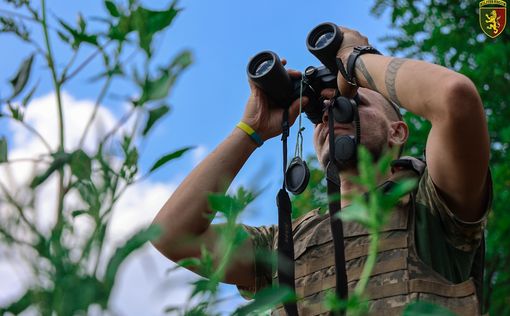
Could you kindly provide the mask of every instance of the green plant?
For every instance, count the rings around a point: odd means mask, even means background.
[[[156,11],[147,9],[134,0],[121,5],[105,0],[106,16],[85,19],[80,13],[76,26],[69,24],[57,16],[49,18],[46,0],[41,0],[39,6],[27,0],[5,0],[12,10],[0,10],[0,32],[13,34],[26,45],[28,55],[10,81],[12,92],[0,101],[0,118],[21,124],[44,144],[46,152],[40,156],[26,158],[36,164],[36,170],[31,180],[20,187],[12,188],[0,182],[0,198],[3,208],[0,223],[0,241],[5,245],[7,254],[21,253],[30,267],[34,282],[19,299],[7,306],[0,307],[0,312],[17,314],[30,308],[43,315],[64,315],[85,314],[93,304],[107,310],[109,299],[120,265],[131,253],[159,235],[158,227],[148,227],[137,232],[116,249],[110,258],[105,258],[106,232],[111,223],[112,211],[127,188],[142,180],[170,161],[183,155],[190,147],[183,148],[159,158],[145,174],[139,174],[139,148],[157,122],[168,113],[169,107],[165,100],[176,79],[191,63],[191,52],[182,51],[165,65],[161,65],[154,71],[153,38],[168,28],[180,10],[174,1],[166,10]],[[73,149],[66,147],[66,139],[64,115],[66,108],[62,95],[63,89],[96,58],[100,58],[104,68],[91,80],[103,82],[92,114],[88,120],[77,147]],[[37,84],[29,86],[35,62],[41,60],[52,80],[58,116],[58,146],[52,147],[42,134],[24,120],[24,113],[29,110],[30,101],[37,91]],[[131,107],[124,117],[101,138],[93,150],[85,150],[83,146],[97,116],[101,103],[117,78],[131,82],[137,90],[139,97],[128,99]],[[54,223],[49,232],[43,232],[36,225],[36,201],[42,193],[42,188],[53,177],[57,178],[56,205]],[[53,46],[55,38],[71,52],[68,62],[63,66],[56,59]],[[18,161],[9,160],[7,137],[1,136],[0,141],[0,163],[7,169]],[[86,217],[92,225],[91,232],[82,236],[77,233],[76,221],[78,217]],[[36,37],[28,30],[33,27],[41,30],[42,38]],[[85,59],[80,57],[82,51],[91,53]],[[135,124],[126,124],[132,117]],[[24,193],[21,197],[16,191]]]
[[[416,179],[405,179],[397,183],[392,189],[385,193],[377,188],[380,177],[387,174],[390,168],[391,154],[386,155],[376,164],[366,149],[360,148],[359,154],[360,160],[359,165],[360,175],[352,180],[361,186],[362,190],[367,192],[367,201],[359,194],[353,193],[346,196],[353,201],[353,207],[339,214],[344,221],[355,221],[360,223],[368,229],[371,234],[371,239],[368,257],[359,282],[354,292],[347,302],[338,300],[333,293],[329,294],[324,303],[330,310],[336,310],[345,306],[352,315],[362,315],[366,310],[365,299],[364,295],[369,277],[374,266],[378,248],[379,230],[385,223],[389,214],[401,197],[413,190],[416,184]],[[201,258],[190,258],[180,261],[179,265],[187,268],[191,267],[207,278],[194,282],[192,293],[188,301],[192,302],[195,297],[201,297],[196,303],[183,309],[179,307],[168,307],[167,312],[179,312],[183,315],[215,315],[214,307],[218,302],[217,296],[219,283],[223,280],[226,267],[236,249],[244,242],[247,236],[243,229],[237,222],[240,214],[255,196],[241,188],[236,195],[213,194],[209,198],[211,208],[219,213],[225,222],[217,231],[219,237],[218,252],[223,254],[216,264],[207,250],[203,247]],[[273,286],[262,290],[255,295],[250,303],[237,309],[232,315],[259,315],[267,312],[279,304],[296,299],[289,288]],[[425,311],[422,306],[412,306],[413,310]],[[274,256],[269,261],[275,266]],[[317,173],[322,173],[318,170],[312,170]],[[440,310],[438,306],[434,311]]]
[[[506,213],[510,200],[510,157],[508,153],[510,146],[510,128],[507,121],[510,116],[510,97],[507,91],[510,78],[510,34],[508,27],[495,39],[488,38],[481,30],[479,20],[479,1],[470,1],[464,0],[453,3],[446,1],[388,1],[376,0],[371,11],[379,16],[385,12],[389,13],[394,31],[384,38],[391,53],[428,60],[455,70],[469,77],[477,87],[485,108],[491,140],[491,155],[490,166],[492,175],[493,189],[492,211],[489,215],[486,234],[486,248],[484,294],[484,311],[496,315],[505,315],[510,313],[508,298],[510,294],[510,273],[508,268],[510,241],[507,237],[510,230],[510,219]],[[414,135],[409,149],[412,154],[421,154],[423,147],[415,144],[425,144],[430,125],[418,117],[407,114],[410,119],[410,136]]]

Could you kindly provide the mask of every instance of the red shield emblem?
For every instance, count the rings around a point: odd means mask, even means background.
[[[502,0],[484,0],[479,3],[480,9],[479,16],[480,26],[483,32],[488,36],[492,38],[499,36],[503,31],[506,25],[506,2]]]

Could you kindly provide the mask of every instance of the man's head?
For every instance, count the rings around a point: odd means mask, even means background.
[[[358,93],[360,98],[359,111],[361,127],[361,144],[365,146],[371,153],[375,159],[379,159],[386,149],[402,148],[408,136],[408,128],[406,123],[402,121],[397,109],[382,95],[375,91],[363,88],[359,88]],[[316,125],[314,132],[314,144],[318,159],[322,166],[326,166],[329,159],[328,126],[328,115],[325,111],[322,122]],[[335,123],[335,136],[348,135],[355,135],[355,130],[354,123],[348,124],[343,124]],[[322,95],[327,98],[332,97],[333,92],[332,88],[322,91]],[[344,167],[347,168],[355,168],[355,165]]]

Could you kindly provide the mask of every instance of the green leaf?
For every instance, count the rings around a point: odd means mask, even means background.
[[[212,303],[208,301],[204,301],[204,302],[197,303],[199,304],[190,309],[185,312],[184,316],[217,316],[214,314],[212,314],[209,312],[207,310],[208,305]]]
[[[18,95],[23,90],[27,83],[29,79],[34,58],[34,54],[33,54],[23,61],[16,74],[10,81],[13,89],[13,92],[9,99],[12,99]]]
[[[256,194],[246,190],[241,186],[235,196],[228,195],[220,193],[213,193],[209,194],[208,199],[209,204],[212,210],[222,213],[228,221],[235,221],[240,212],[244,210],[247,206],[250,203],[256,198]],[[242,233],[240,233],[239,238],[244,238]]]
[[[142,104],[148,101],[153,100],[159,100],[165,98],[168,94],[173,83],[176,78],[167,71],[161,74],[157,79],[153,80],[146,80],[143,87],[143,93],[140,99],[136,104]]]
[[[34,178],[29,186],[33,189],[40,185],[41,184],[45,181],[57,170],[61,169],[62,167],[70,162],[72,158],[72,154],[67,153],[63,152],[58,152],[53,155],[54,159],[53,161],[45,172],[35,177]]]
[[[11,104],[9,104],[8,107],[11,113],[12,118],[15,120],[22,122],[24,118],[23,112],[18,105],[17,107],[16,107]]]
[[[22,105],[25,107],[27,106],[34,94],[38,86],[39,82],[37,82],[27,94],[23,99],[22,101]]]
[[[7,141],[4,135],[0,139],[0,163],[7,162],[8,160],[8,150]]]
[[[177,262],[177,264],[181,267],[185,268],[196,267],[200,266],[201,263],[200,259],[196,258],[186,258]]]
[[[85,31],[86,25],[85,19],[83,17],[81,13],[78,13],[78,15],[77,22],[81,32],[82,34]]]
[[[71,216],[74,218],[83,214],[87,214],[89,212],[86,210],[75,210],[71,212]]]
[[[72,48],[76,50],[83,42],[91,44],[95,46],[98,46],[97,37],[97,35],[85,33],[84,27],[83,23],[80,23],[80,19],[78,22],[80,25],[81,30],[79,30],[72,28],[69,24],[65,23],[62,19],[58,19],[60,25],[73,37]]]
[[[235,219],[242,210],[244,206],[238,200],[233,197],[227,195],[219,194],[210,194],[208,197],[209,204],[212,210],[219,212],[225,215],[228,220]]]
[[[368,210],[367,205],[359,201],[354,201],[350,206],[343,209],[338,215],[342,220],[348,222],[350,221],[357,222],[368,228],[371,224],[371,219]]]
[[[164,156],[157,160],[155,164],[150,168],[149,173],[151,173],[164,165],[170,161],[180,157],[186,152],[189,150],[195,148],[193,147],[186,147],[172,153],[164,155]]]
[[[249,236],[247,232],[240,226],[236,226],[235,228],[235,232],[233,240],[231,242],[234,247],[236,247],[242,245],[244,242]]]
[[[206,293],[208,292],[212,294],[216,293],[218,290],[219,283],[214,281],[215,280],[207,279],[201,279],[193,283],[193,290],[190,297],[194,297],[198,294],[202,293]]]
[[[117,7],[114,2],[107,0],[104,2],[107,9],[110,15],[114,17],[120,17],[120,13]]]
[[[90,179],[91,175],[91,159],[84,151],[80,149],[73,153],[70,165],[72,173],[80,180],[86,180]]]
[[[62,41],[66,43],[70,44],[71,42],[70,38],[62,32],[61,31],[57,31],[57,34]]]
[[[233,315],[238,316],[245,316],[253,313],[258,315],[265,311],[269,310],[275,307],[279,304],[289,302],[295,300],[295,296],[290,288],[282,286],[280,287],[270,287],[266,288],[255,294],[254,299],[252,302],[236,310]]]
[[[167,10],[159,11],[149,10],[140,6],[132,13],[131,20],[134,29],[138,32],[140,49],[141,47],[149,57],[152,53],[151,47],[153,38],[155,34],[169,26],[179,11],[179,10],[175,8],[175,1]]]
[[[142,90],[142,94],[140,98],[134,102],[134,106],[139,106],[148,101],[160,100],[168,96],[169,92],[176,80],[178,75],[192,63],[191,53],[188,51],[183,51],[173,59],[169,66],[160,69],[159,76],[154,79],[148,78],[147,77],[141,86]],[[138,81],[139,77],[134,80]]]
[[[156,121],[157,121],[169,112],[170,108],[166,105],[161,105],[160,107],[153,109],[149,111],[149,115],[144,129],[143,130],[142,134],[145,136],[150,130]]]
[[[160,236],[161,232],[160,226],[153,225],[149,227],[138,232],[128,239],[125,244],[117,249],[112,257],[109,261],[106,268],[105,276],[104,280],[107,287],[109,290],[113,287],[116,275],[120,266],[129,255],[134,251],[142,247],[145,243],[149,241],[154,240]]]
[[[97,217],[99,216],[99,211],[101,204],[100,202],[102,197],[101,193],[97,189],[92,181],[80,181],[74,184],[77,188],[81,198],[88,206],[88,211],[92,216]]]
[[[408,304],[403,313],[403,316],[455,316],[455,314],[449,310],[441,306],[427,302],[423,301],[419,301]]]
[[[376,180],[375,167],[374,169],[372,165],[373,159],[371,153],[363,146],[359,146],[358,153],[359,160],[358,163],[358,167],[360,175],[360,179],[363,184],[375,186]]]
[[[381,202],[381,207],[386,210],[392,209],[398,202],[401,198],[415,189],[418,182],[417,179],[410,178],[408,179],[403,179],[398,182],[392,187],[390,191],[386,193],[381,196],[382,201]]]

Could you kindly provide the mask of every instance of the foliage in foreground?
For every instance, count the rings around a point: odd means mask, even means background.
[[[507,209],[510,204],[510,127],[508,123],[510,116],[510,95],[508,91],[510,79],[510,30],[508,26],[497,38],[491,39],[482,32],[479,21],[479,1],[418,1],[414,0],[398,1],[390,1],[376,0],[371,12],[377,15],[389,12],[395,32],[384,39],[388,44],[390,52],[408,57],[428,60],[459,72],[470,78],[476,86],[484,104],[491,141],[491,156],[490,165],[493,183],[493,193],[492,210],[489,216],[486,234],[486,248],[484,294],[484,308],[492,315],[510,315],[510,271],[507,266],[510,259],[510,240],[507,236],[510,232],[510,218],[507,214]],[[407,112],[406,117],[410,123],[411,145],[409,149],[412,154],[421,154],[431,124]]]
[[[389,172],[391,160],[391,154],[387,155],[375,163],[367,150],[360,148],[359,154],[360,160],[359,165],[360,175],[352,180],[360,184],[366,195],[354,193],[347,196],[353,200],[352,207],[348,210],[343,211],[340,215],[343,221],[352,221],[360,223],[371,233],[371,237],[368,256],[361,276],[355,289],[347,301],[341,301],[332,293],[327,295],[323,304],[331,311],[347,308],[349,315],[363,315],[367,313],[367,308],[365,292],[369,278],[376,261],[380,230],[384,226],[391,211],[402,197],[414,189],[416,185],[416,179],[403,179],[385,193],[378,189],[378,179]],[[224,254],[219,258],[213,259],[211,253],[203,247],[201,257],[185,259],[179,262],[180,266],[193,269],[206,277],[194,283],[192,292],[188,300],[190,304],[183,309],[176,307],[168,307],[167,312],[182,315],[220,315],[214,310],[218,302],[218,286],[235,251],[246,240],[247,235],[242,226],[237,224],[238,217],[246,206],[254,199],[254,195],[241,188],[235,195],[223,194],[217,194],[209,196],[209,202],[212,209],[218,212],[225,222],[217,232],[219,236],[219,251],[214,252]],[[237,309],[232,315],[259,315],[267,313],[284,302],[300,299],[293,295],[290,289],[274,285],[257,293],[248,304]],[[451,312],[441,307],[423,302],[416,302],[408,305],[404,315],[437,315],[452,316]],[[270,264],[276,265],[275,256],[270,256]],[[195,304],[192,299],[199,297]]]
[[[28,267],[32,283],[23,295],[10,305],[0,307],[0,314],[9,313],[18,314],[28,309],[42,315],[70,315],[87,313],[92,305],[104,310],[108,309],[109,299],[120,266],[131,253],[159,235],[158,227],[147,227],[137,232],[109,255],[107,236],[115,206],[128,187],[145,178],[168,162],[183,155],[189,148],[184,148],[163,156],[144,174],[139,174],[139,148],[157,122],[168,113],[169,107],[165,101],[176,79],[191,62],[190,51],[182,51],[165,65],[153,65],[153,39],[168,28],[179,11],[175,3],[170,4],[166,10],[156,11],[147,9],[132,0],[122,7],[109,0],[104,2],[106,15],[86,19],[80,15],[76,24],[70,24],[60,17],[47,15],[46,1],[42,0],[39,6],[24,0],[5,0],[5,4],[11,11],[2,10],[0,17],[0,35],[11,34],[25,44],[27,56],[9,82],[12,90],[0,100],[0,118],[21,125],[44,145],[44,152],[37,156],[11,160],[8,151],[8,137],[0,136],[0,163],[5,174],[9,174],[16,163],[32,161],[35,172],[27,182],[15,187],[5,181],[0,183],[0,245],[7,258],[23,258],[15,264]],[[64,118],[66,108],[62,96],[63,90],[94,58],[103,61],[102,70],[90,80],[103,83],[92,112],[78,144],[67,145]],[[52,142],[24,120],[24,112],[29,111],[30,101],[37,92],[38,85],[31,80],[37,70],[33,64],[43,67],[46,73],[37,75],[52,79],[58,116],[58,145],[52,147]],[[131,107],[123,118],[95,143],[92,150],[84,148],[85,140],[95,121],[102,101],[119,78],[131,84],[138,97],[125,96]],[[51,228],[48,233],[40,229],[37,214],[41,199],[57,200]],[[65,47],[70,56],[67,61],[56,60],[55,46]],[[42,196],[43,192],[56,178],[57,188],[53,196]],[[90,229],[84,233],[78,227],[78,220]],[[34,38],[34,29],[41,30],[42,38]]]

